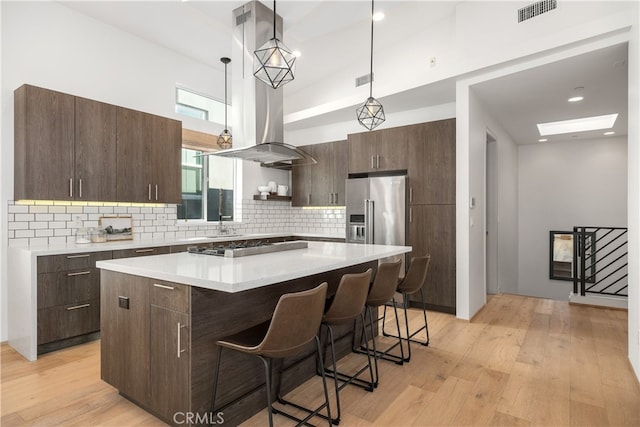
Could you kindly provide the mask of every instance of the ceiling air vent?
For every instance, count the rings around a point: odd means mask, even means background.
[[[367,74],[356,78],[355,81],[355,86],[358,87],[362,85],[368,84],[372,79],[373,74]]]
[[[529,5],[519,9],[518,12],[518,24],[526,20],[530,19],[557,8],[557,0],[544,0]]]

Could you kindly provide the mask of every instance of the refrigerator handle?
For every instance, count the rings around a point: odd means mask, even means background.
[[[364,204],[365,202],[365,244],[374,244],[374,201],[369,199],[365,199]]]

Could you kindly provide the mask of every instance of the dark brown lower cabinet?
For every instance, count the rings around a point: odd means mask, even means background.
[[[163,419],[171,420],[190,406],[190,391],[189,387],[190,365],[190,331],[188,314],[152,305],[150,309],[150,350],[149,355],[150,404]]]
[[[45,344],[98,331],[100,327],[100,322],[99,299],[84,301],[71,304],[51,307],[38,310],[38,337],[37,342],[39,346]]]
[[[88,341],[98,337],[97,333],[100,328],[100,271],[94,267],[96,260],[111,259],[111,251],[88,253],[57,255],[38,257],[37,264],[38,275],[37,280],[37,337],[38,353],[40,354]]]
[[[455,205],[412,205],[411,208],[408,238],[408,245],[413,247],[412,256],[431,255],[431,260],[426,280],[423,289],[425,301],[427,308],[454,314],[456,309],[456,293],[455,212]],[[411,305],[418,306],[421,296],[417,293],[410,297]]]

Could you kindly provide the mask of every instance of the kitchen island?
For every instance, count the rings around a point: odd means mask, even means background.
[[[98,261],[96,266],[101,269],[101,378],[118,389],[121,394],[170,424],[182,424],[190,416],[203,421],[210,409],[214,367],[216,361],[215,340],[269,320],[281,294],[313,288],[323,281],[329,282],[329,294],[334,292],[343,274],[375,269],[379,259],[402,255],[410,251],[411,247],[317,242],[308,242],[308,248],[236,258],[221,257],[190,253],[167,254],[138,258]],[[217,403],[224,415],[225,424],[235,425],[267,406],[261,365],[257,359],[239,354],[223,353]],[[294,360],[285,359],[283,375],[273,382],[282,381],[283,393],[291,390],[315,374],[314,347],[310,346],[307,352]],[[343,355],[350,352],[353,326],[347,325],[339,332],[338,351]]]

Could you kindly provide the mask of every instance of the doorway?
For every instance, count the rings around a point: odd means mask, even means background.
[[[486,294],[496,294],[500,293],[500,285],[498,279],[498,224],[497,186],[498,180],[497,155],[497,140],[487,128],[486,135],[485,160],[485,198],[486,202],[485,223],[485,251],[486,257],[485,274]]]

